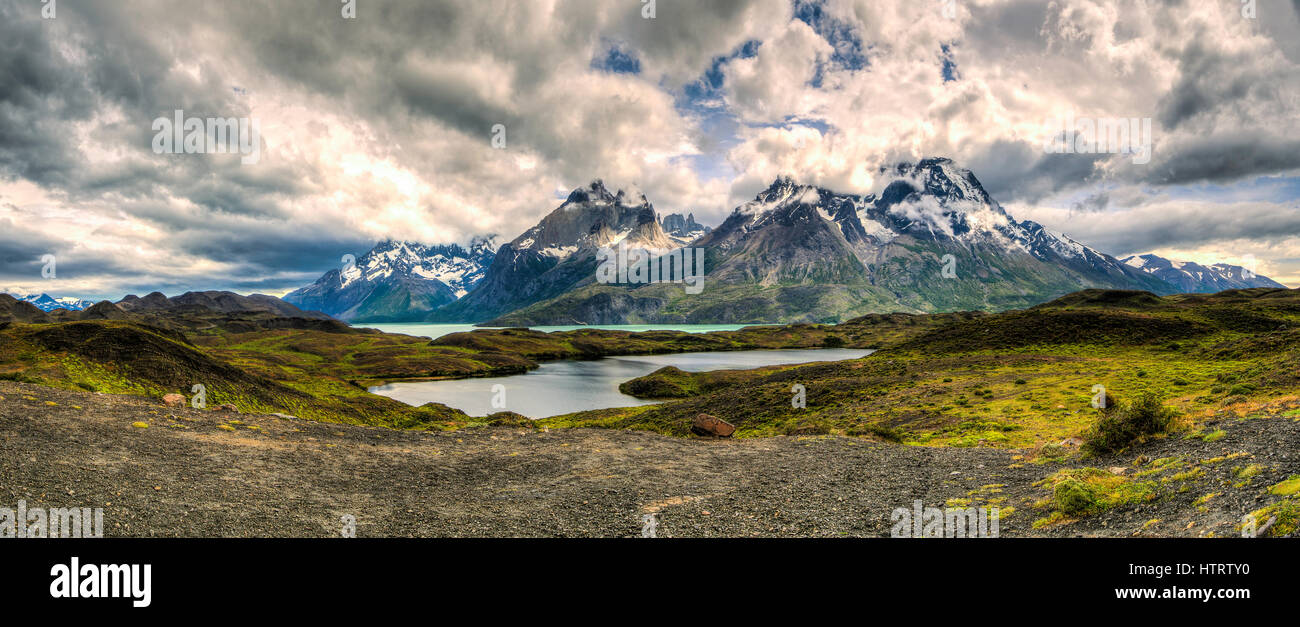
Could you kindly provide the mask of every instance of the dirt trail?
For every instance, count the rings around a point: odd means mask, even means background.
[[[0,380],[0,506],[13,507],[20,498],[31,507],[103,507],[106,536],[292,537],[339,536],[345,515],[355,516],[357,536],[640,536],[645,514],[655,514],[659,537],[716,536],[888,536],[891,512],[918,499],[933,507],[993,483],[1019,511],[1001,522],[1002,535],[1133,535],[1150,518],[1163,517],[1159,535],[1198,535],[1209,528],[1223,529],[1258,504],[1248,494],[1222,498],[1205,512],[1177,499],[1116,512],[1058,530],[1033,531],[1029,502],[1046,494],[1032,485],[1056,467],[1028,464],[1016,469],[1012,450],[912,448],[851,437],[776,438],[724,441],[673,438],[644,432],[589,429],[549,430],[490,428],[444,433],[408,432],[203,410],[166,408],[144,398],[83,393]],[[1230,435],[1215,443],[1174,440],[1153,443],[1141,452],[1153,458],[1182,451],[1204,457],[1245,449],[1276,465],[1259,478],[1261,485],[1300,470],[1300,424],[1281,418],[1224,424]],[[1199,520],[1201,527],[1183,528],[1187,520]]]

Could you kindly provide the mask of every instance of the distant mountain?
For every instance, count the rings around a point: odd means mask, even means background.
[[[125,313],[167,313],[182,314],[192,311],[199,311],[226,314],[270,314],[275,316],[314,319],[329,319],[328,315],[318,311],[305,311],[276,297],[260,294],[246,296],[224,291],[206,291],[202,292],[188,292],[178,296],[169,298],[159,292],[153,292],[142,298],[135,295],[128,295],[115,304],[104,301],[86,310],[111,304]]]
[[[56,298],[45,293],[37,295],[12,295],[17,299],[31,304],[43,311],[48,312],[58,309],[63,309],[71,311],[78,311],[86,309],[94,304],[92,301],[69,297],[62,297]]]
[[[331,270],[311,285],[295,290],[284,297],[285,301],[303,308],[321,311],[348,322],[401,322],[422,320],[432,311],[465,295],[481,281],[496,255],[496,237],[476,238],[467,249],[457,244],[434,246],[389,240],[379,243],[348,268]]]
[[[511,242],[501,246],[482,281],[467,296],[434,312],[427,319],[432,322],[483,321],[564,293],[583,283],[594,280],[597,249],[606,246],[617,246],[621,241],[631,247],[667,249],[679,246],[664,231],[653,208],[643,194],[636,190],[611,193],[599,179],[586,187],[573,190],[563,203],[534,226]]]
[[[47,322],[49,317],[47,313],[28,302],[18,299],[7,293],[0,292],[0,323],[13,321],[29,323]]]
[[[711,227],[704,226],[696,223],[692,212],[684,217],[680,214],[670,214],[662,217],[660,224],[665,233],[678,244],[685,245],[712,231]]]
[[[1121,261],[1127,265],[1140,271],[1159,278],[1175,286],[1178,292],[1189,293],[1215,293],[1226,290],[1259,287],[1285,288],[1286,286],[1266,277],[1255,274],[1242,267],[1228,264],[1216,264],[1205,266],[1192,262],[1172,261],[1153,254],[1129,256]]]
[[[516,276],[495,289],[513,287],[516,298],[494,307],[462,311],[475,321],[489,319],[493,325],[664,322],[742,323],[747,322],[838,321],[862,314],[885,311],[1000,310],[1030,306],[1077,290],[1089,288],[1132,289],[1166,293],[1177,291],[1171,285],[1034,222],[1014,220],[982,187],[973,174],[947,159],[933,158],[880,170],[884,185],[879,196],[844,194],[782,178],[733,211],[725,222],[691,244],[706,251],[706,279],[703,294],[685,294],[680,284],[618,285],[597,284],[591,277],[593,264],[570,252],[565,263],[574,270],[565,282],[574,287],[560,294],[554,281],[544,290],[533,289],[532,276]],[[506,315],[489,318],[505,307],[531,301],[535,301]],[[456,304],[476,302],[476,292]],[[489,286],[496,264],[483,284]]]
[[[301,310],[272,296],[257,294],[247,296],[221,291],[191,292],[170,298],[156,291],[142,298],[131,294],[117,303],[105,300],[79,311],[60,309],[45,313],[30,303],[18,300],[7,294],[0,294],[0,325],[9,322],[54,323],[103,320],[122,320],[176,332],[207,332],[217,328],[236,333],[286,328],[307,329],[337,333],[359,332],[321,312]]]

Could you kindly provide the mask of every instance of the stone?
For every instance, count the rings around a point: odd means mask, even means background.
[[[734,433],[735,429],[734,425],[709,414],[702,413],[697,415],[692,424],[692,432],[702,436],[729,437]]]
[[[164,404],[169,407],[183,407],[186,403],[186,399],[182,394],[171,393],[163,396],[162,400]]]
[[[1060,442],[1059,445],[1065,447],[1076,447],[1081,446],[1084,442],[1081,438],[1075,437],[1070,437]]]
[[[1129,469],[1125,467],[1116,466],[1110,467],[1107,470],[1113,474],[1122,476],[1126,474]]]
[[[238,414],[240,413],[237,407],[232,404],[221,404],[215,409],[218,411],[229,412]]]

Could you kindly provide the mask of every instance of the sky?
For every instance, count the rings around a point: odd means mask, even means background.
[[[1034,220],[1116,257],[1152,252],[1177,260],[1239,263],[1254,258],[1257,273],[1300,287],[1300,0],[1031,0],[301,0],[200,2],[184,0],[0,0],[0,291],[119,300],[124,294],[216,289],[282,295],[388,238],[439,245],[495,232],[508,242],[558,206],[569,190],[602,178],[610,188],[640,188],[660,213],[688,213],[713,226],[781,174],[848,194],[871,192],[880,166],[932,156],[949,157],[972,171],[1014,218]],[[158,120],[178,110],[186,117],[243,119],[258,122],[257,156],[157,151]],[[1127,154],[1059,154],[1044,149],[1065,114],[1078,119],[1150,119],[1150,161]]]

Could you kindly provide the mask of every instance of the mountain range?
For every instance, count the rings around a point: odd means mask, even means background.
[[[53,297],[46,293],[30,295],[10,294],[17,300],[31,304],[42,311],[49,312],[58,309],[77,311],[83,310],[93,305],[92,301],[69,297]]]
[[[305,309],[324,312],[341,320],[353,322],[390,322],[417,319],[442,306],[456,301],[474,289],[483,278],[496,255],[496,235],[473,240],[467,248],[454,244],[435,246],[389,240],[381,242],[353,263],[328,272],[311,285],[296,290],[283,297],[286,302]]]
[[[535,226],[495,250],[490,244],[432,247],[388,240],[365,255],[351,271],[332,270],[312,285],[287,295],[285,301],[351,321],[475,322],[498,326],[561,324],[829,322],[874,312],[994,311],[1027,307],[1086,288],[1143,290],[1163,294],[1281,285],[1228,265],[1203,266],[1171,262],[1149,254],[1120,260],[1031,221],[1018,221],[987,193],[974,174],[943,157],[881,168],[879,194],[846,194],[780,177],[713,229],[698,224],[690,214],[660,217],[641,191],[608,190],[600,179],[574,191]],[[703,251],[706,270],[703,293],[688,294],[679,283],[611,284],[596,281],[597,251],[622,245],[628,248],[671,249],[687,246]],[[456,268],[458,283],[437,268]]]
[[[110,320],[131,321],[170,331],[190,332],[220,329],[236,332],[291,328],[343,333],[361,332],[321,312],[302,310],[274,296],[255,294],[246,296],[224,291],[188,292],[170,299],[158,291],[142,297],[130,295],[115,303],[105,299],[81,310],[57,309],[47,312],[30,303],[0,292],[0,326],[13,322],[42,324],[53,323]]]
[[[1122,262],[1145,273],[1155,276],[1175,286],[1179,292],[1197,293],[1201,292],[1210,293],[1231,289],[1240,289],[1258,287],[1286,288],[1286,286],[1266,277],[1262,277],[1243,267],[1229,264],[1216,264],[1205,266],[1192,262],[1171,261],[1153,254],[1144,254],[1127,257]]]

